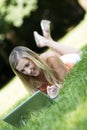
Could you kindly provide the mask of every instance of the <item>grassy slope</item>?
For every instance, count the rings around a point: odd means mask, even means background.
[[[87,67],[86,63],[87,59],[87,47],[85,47],[82,59],[71,71],[65,78],[64,87],[61,91],[59,100],[57,100],[57,102],[53,104],[46,109],[41,111],[42,112],[36,113],[37,114],[31,116],[31,121],[29,121],[25,127],[22,129],[29,130],[26,128],[30,128],[32,130],[37,130],[35,129],[42,130],[49,130],[47,129],[54,130],[74,130],[86,130],[87,126],[86,121],[87,123]]]
[[[86,62],[87,58],[87,54],[86,54],[87,48],[86,48],[85,47],[84,52],[83,58],[81,62],[75,66],[73,70],[71,70],[70,74],[68,74],[66,78],[64,83],[64,87],[60,94],[60,98],[58,102],[55,103],[48,108],[44,110],[43,110],[39,113],[32,114],[31,119],[26,125],[26,127],[23,127],[23,129],[28,130],[29,128],[32,130],[37,130],[35,129],[42,130],[49,130],[47,129],[54,130],[58,130],[58,128],[61,130],[65,130],[63,129],[70,130],[70,129],[77,130],[86,130],[87,124],[86,126],[87,119],[86,121],[87,114],[86,116],[87,110],[87,97],[86,99],[87,93],[86,87],[87,81],[87,75],[86,77],[87,71]],[[86,42],[87,41],[82,39],[86,39],[86,33],[84,29],[85,29],[87,25],[86,22],[86,16],[84,20],[84,21],[79,24],[76,28],[67,35],[66,35],[62,41],[68,42],[74,45],[75,42],[79,41],[80,45],[80,47],[85,44]],[[15,79],[9,84],[1,91],[0,95],[0,97],[1,95],[3,100],[4,96],[7,98],[9,95],[6,93],[9,89],[10,93],[14,92],[14,90],[17,90],[15,91],[20,93],[17,94],[20,95],[21,92],[24,96],[25,92],[23,87],[23,94],[22,91],[20,92],[20,86],[18,90],[14,87],[12,87],[12,85],[15,86],[15,82],[16,83],[18,84],[17,79]],[[6,128],[6,127],[10,129],[16,129],[12,127],[3,122],[1,122],[0,125],[1,128]],[[78,41],[77,39],[80,38],[79,35],[80,33],[82,40],[79,39]],[[79,28],[82,29],[80,32],[78,32]],[[6,105],[3,106],[3,103],[1,101],[3,108]],[[6,95],[6,96],[2,94],[5,93]],[[75,32],[77,35],[77,38],[76,37]],[[72,40],[69,40],[69,36],[70,38]],[[82,41],[83,41],[84,44],[82,44]],[[22,97],[20,96],[17,98]],[[4,102],[6,103],[7,100]],[[74,30],[75,33],[73,33]],[[84,31],[84,36],[83,34]],[[10,89],[13,88],[14,88],[14,89]],[[13,94],[12,97],[14,96]],[[9,98],[8,101],[10,100]],[[77,31],[78,33],[76,33]],[[14,102],[14,99],[13,100]],[[5,110],[4,111],[5,113]]]
[[[70,32],[66,34],[68,35],[66,35],[61,39],[59,41],[66,44],[69,44],[77,48],[81,48],[82,47],[86,44],[87,44],[87,28],[86,30],[87,26],[87,14],[85,14],[85,16],[83,20],[73,29],[70,31],[68,31]]]
[[[61,91],[60,94],[59,99],[48,107],[36,113],[32,113],[31,118],[30,120],[30,117],[26,124],[26,126],[21,127],[21,130],[49,130],[47,129],[52,130],[86,130],[87,126],[87,67],[86,63],[87,59],[87,45],[84,50],[83,48],[83,53],[82,60],[77,64],[75,66],[66,77],[64,83],[64,87]],[[14,128],[8,125],[3,128],[8,128],[11,130],[19,130],[18,128]],[[4,124],[6,125],[5,122]],[[3,123],[2,125],[4,126]]]

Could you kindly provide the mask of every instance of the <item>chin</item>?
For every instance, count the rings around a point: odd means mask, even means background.
[[[40,73],[41,72],[38,72],[33,76],[37,77]]]

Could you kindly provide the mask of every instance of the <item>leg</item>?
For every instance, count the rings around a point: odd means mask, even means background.
[[[56,42],[52,40],[50,40],[42,36],[35,31],[34,32],[34,36],[36,43],[38,47],[43,47],[47,46],[48,47],[52,50],[55,51],[61,55],[72,53],[76,53],[81,54],[81,51],[72,47],[71,46]]]

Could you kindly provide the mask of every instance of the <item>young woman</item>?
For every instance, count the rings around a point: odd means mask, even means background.
[[[46,46],[49,47],[49,50],[40,55],[37,54],[28,48],[23,46],[18,46],[13,49],[9,57],[9,62],[11,67],[14,72],[21,80],[25,85],[25,87],[29,89],[32,92],[39,90],[47,94],[52,98],[55,98],[58,94],[61,87],[61,85],[60,85],[64,78],[64,77],[68,72],[74,65],[76,63],[81,59],[81,54],[80,50],[78,50],[69,46],[68,46],[61,44],[58,43],[53,40],[50,35],[50,21],[46,20],[42,20],[41,22],[41,26],[43,34],[43,36],[42,36],[35,31],[34,33],[34,37],[37,45],[38,47],[42,47]]]

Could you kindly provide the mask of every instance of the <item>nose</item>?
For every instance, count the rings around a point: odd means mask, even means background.
[[[27,74],[31,74],[32,73],[32,69],[30,68],[25,68],[26,75]]]

